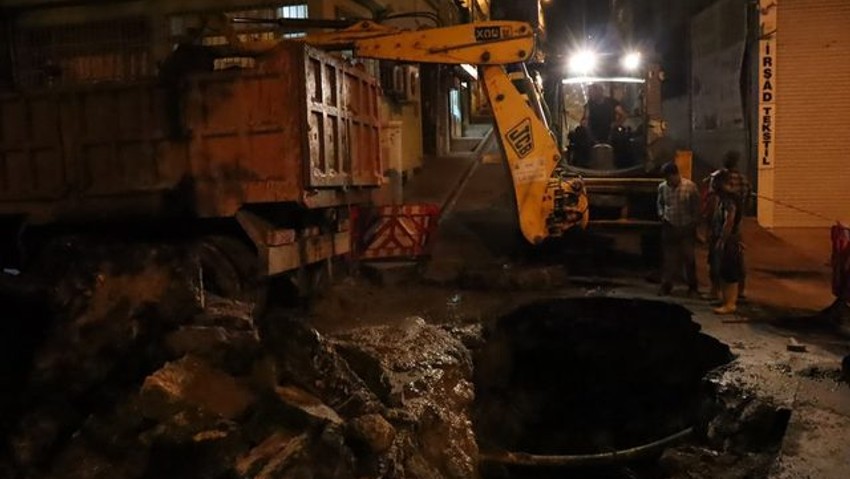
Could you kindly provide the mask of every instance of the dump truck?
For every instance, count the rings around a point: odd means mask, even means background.
[[[539,90],[519,93],[505,68],[525,62],[535,53],[535,35],[530,25],[520,22],[485,22],[409,32],[365,20],[343,29],[313,34],[294,40],[243,42],[236,34],[225,32],[226,44],[211,48],[188,43],[177,47],[158,80],[130,81],[15,91],[0,97],[0,216],[25,232],[45,227],[52,232],[77,232],[84,224],[91,231],[177,231],[197,242],[212,282],[238,293],[248,289],[254,278],[286,274],[349,252],[352,245],[348,207],[369,202],[370,191],[382,184],[378,82],[365,69],[331,52],[345,49],[355,57],[394,61],[476,65],[480,68],[513,184],[523,237],[535,244],[587,223],[587,201],[581,179],[559,175],[560,154],[554,137],[541,114]],[[237,56],[247,61],[233,67],[211,71],[217,57]]]
[[[0,97],[0,216],[6,220],[8,234],[43,230],[66,234],[83,230],[103,233],[124,230],[139,234],[157,231],[195,235],[210,274],[232,291],[244,289],[238,274],[279,275],[350,252],[349,206],[369,202],[371,190],[381,185],[383,172],[380,147],[379,86],[374,77],[350,62],[299,42],[279,42],[252,60],[250,67],[185,73],[176,85],[156,79],[16,91]],[[244,267],[250,248],[258,260],[256,269]]]

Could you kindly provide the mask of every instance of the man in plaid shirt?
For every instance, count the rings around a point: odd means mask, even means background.
[[[680,176],[677,166],[673,163],[667,163],[661,168],[666,180],[658,186],[657,208],[659,217],[662,221],[662,234],[663,256],[662,283],[659,295],[667,295],[672,291],[673,281],[679,272],[683,272],[689,295],[698,296],[698,285],[696,276],[695,257],[696,227],[700,218],[700,196],[696,184]]]

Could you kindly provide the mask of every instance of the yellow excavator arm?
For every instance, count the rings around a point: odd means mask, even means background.
[[[575,226],[586,227],[588,220],[588,203],[583,183],[579,177],[562,178],[559,173],[560,153],[557,143],[545,122],[531,106],[530,99],[519,92],[507,74],[505,66],[526,62],[534,52],[534,34],[530,25],[522,22],[492,21],[412,31],[401,30],[366,21],[343,30],[308,35],[303,41],[320,48],[352,50],[357,57],[419,63],[469,64],[481,67],[486,93],[493,110],[495,124],[512,178],[521,229],[524,237],[535,245],[552,236],[559,236]]]

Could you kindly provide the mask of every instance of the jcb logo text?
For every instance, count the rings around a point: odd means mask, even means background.
[[[517,125],[507,132],[506,136],[510,146],[515,151],[519,158],[523,158],[530,154],[533,149],[533,139],[530,119],[526,118]]]

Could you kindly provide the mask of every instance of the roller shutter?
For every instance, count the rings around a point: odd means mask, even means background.
[[[780,0],[777,15],[777,95],[775,197],[782,201],[820,214],[831,219],[850,220],[850,142],[848,138],[850,107],[850,0]],[[774,213],[777,227],[803,227],[827,225],[832,222],[777,205]]]

